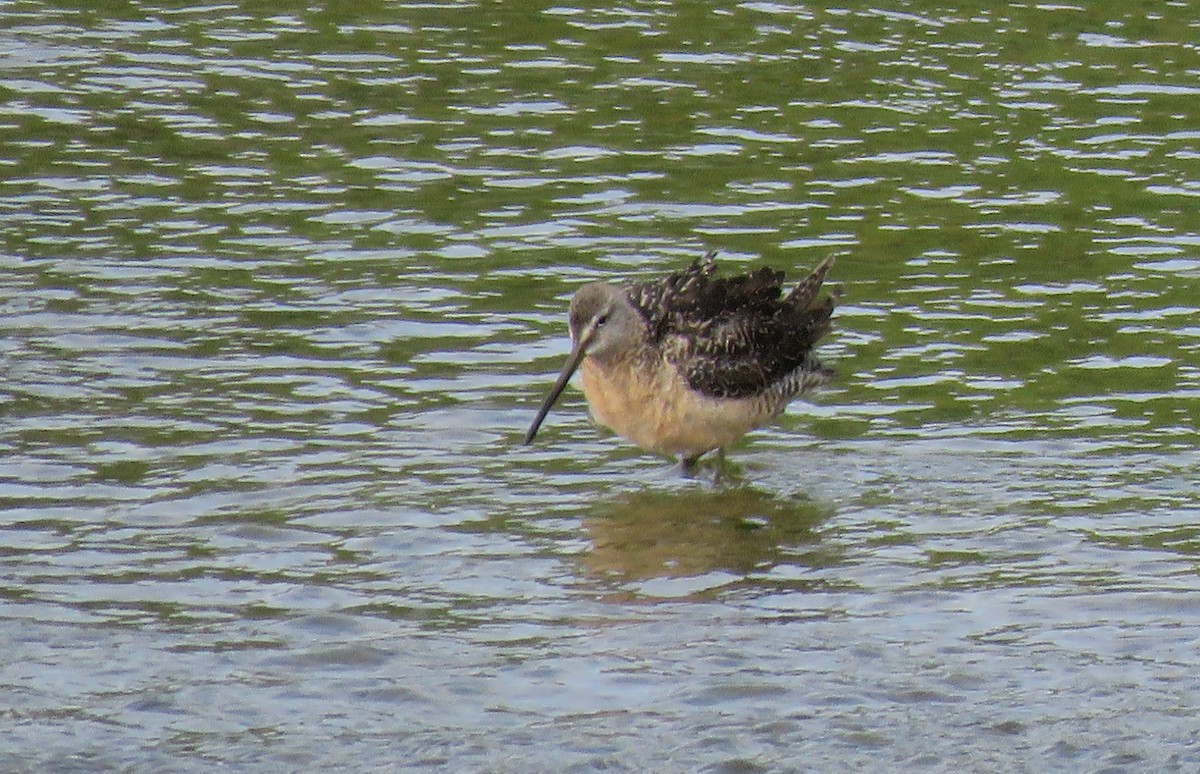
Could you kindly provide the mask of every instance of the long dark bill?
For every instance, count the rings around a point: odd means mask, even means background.
[[[526,434],[523,442],[526,446],[533,441],[540,426],[569,381],[580,365],[594,334],[594,328],[589,326],[582,331],[579,339],[575,344],[569,355],[566,363],[553,386],[543,402],[534,420]]]

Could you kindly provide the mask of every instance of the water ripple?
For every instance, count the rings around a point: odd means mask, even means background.
[[[257,15],[217,6],[106,15],[32,1],[0,10],[0,164],[0,542],[6,715],[4,769],[171,769],[196,759],[244,768],[394,767],[396,759],[469,768],[789,768],[800,754],[816,768],[1029,768],[1180,767],[1198,761],[1191,718],[1196,569],[1197,248],[1193,30],[1177,8],[994,7],[934,14],[748,1],[697,13],[673,6],[553,7],[524,18],[454,2]],[[839,374],[831,387],[730,453],[742,479],[723,488],[690,480],[590,426],[579,393],[570,390],[532,448],[518,441],[566,352],[565,301],[586,280],[657,277],[710,249],[732,270],[767,263],[795,276],[829,254],[845,293],[824,356]]]

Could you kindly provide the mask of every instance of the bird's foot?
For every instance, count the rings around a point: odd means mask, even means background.
[[[719,485],[739,482],[742,480],[741,471],[735,464],[727,460],[723,448],[718,448],[715,455],[709,457],[702,462],[702,454],[681,458],[679,469],[682,475],[687,478],[708,478],[710,474],[712,482]]]

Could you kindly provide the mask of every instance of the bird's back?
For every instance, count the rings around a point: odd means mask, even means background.
[[[830,295],[818,301],[819,290],[833,259],[825,260],[787,296],[782,293],[783,272],[764,267],[739,276],[715,277],[715,253],[709,253],[685,269],[655,281],[633,285],[625,293],[647,323],[651,343],[681,372],[692,389],[715,398],[748,398],[776,392],[783,402],[829,379],[831,375],[812,354],[816,343],[829,331],[834,302]]]

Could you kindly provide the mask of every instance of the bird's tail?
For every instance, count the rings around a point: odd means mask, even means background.
[[[815,269],[791,291],[786,300],[794,309],[803,310],[809,308],[817,297],[828,272],[835,262],[835,257],[831,256],[819,263]]]

